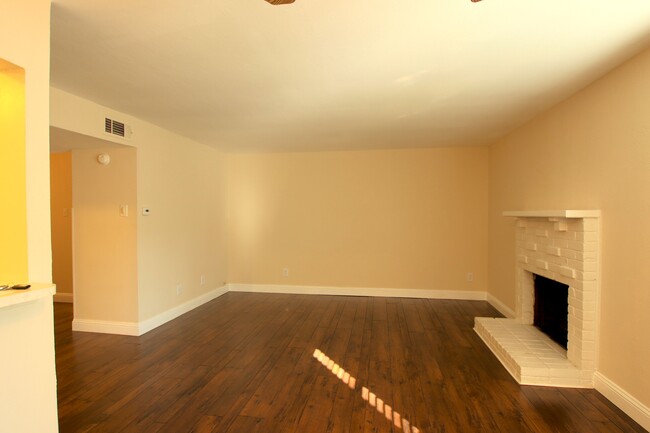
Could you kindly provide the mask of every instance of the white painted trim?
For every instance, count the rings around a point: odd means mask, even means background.
[[[267,293],[298,294],[346,296],[387,297],[412,298],[433,299],[472,300],[486,300],[486,292],[478,291],[455,291],[433,290],[404,289],[376,288],[359,288],[337,287],[280,285],[242,284],[228,284],[229,291],[238,292]]]
[[[56,290],[54,285],[50,283],[30,283],[31,288],[24,290],[9,290],[0,292],[0,308],[4,308],[27,303],[36,300],[44,298],[49,298],[48,302],[51,302],[53,296]]]
[[[56,293],[54,296],[54,302],[65,303],[73,303],[73,294],[71,293]]]
[[[180,316],[228,292],[228,286],[223,286],[170,309],[151,318],[140,322],[117,322],[93,320],[74,319],[72,325],[72,331],[91,332],[134,336],[139,336]]]
[[[529,218],[562,218],[573,219],[594,218],[598,218],[602,215],[600,210],[540,210],[538,211],[505,211],[501,214],[506,217]]]
[[[138,322],[118,322],[94,320],[74,319],[72,323],[72,330],[75,331],[101,333],[134,336],[140,336]]]
[[[599,372],[595,372],[594,377],[594,388],[598,391],[648,431],[650,431],[650,408],[642,403],[637,399],[608,378]]]
[[[168,310],[153,317],[139,323],[139,335],[144,334],[204,304],[228,292],[228,286],[223,286],[209,292]]]
[[[515,311],[510,308],[497,298],[493,295],[491,293],[487,293],[487,299],[488,303],[492,305],[496,309],[507,318],[513,319],[517,317]]]

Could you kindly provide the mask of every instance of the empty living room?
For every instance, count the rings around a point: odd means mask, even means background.
[[[235,0],[216,1],[0,0],[0,397],[0,433],[379,432],[405,433],[494,432],[641,433],[650,431],[650,187],[650,1],[415,0],[411,1]]]

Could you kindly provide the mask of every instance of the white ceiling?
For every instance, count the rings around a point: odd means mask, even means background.
[[[650,0],[484,0],[476,4],[466,0],[298,0],[292,5],[273,6],[262,0],[52,0],[52,85],[221,149],[236,152],[382,148],[488,144],[558,103],[650,44]]]

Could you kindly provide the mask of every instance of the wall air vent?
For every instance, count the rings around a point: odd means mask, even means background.
[[[124,138],[129,139],[131,134],[131,128],[127,125],[123,123],[109,118],[105,118],[104,131],[105,133],[113,135]]]

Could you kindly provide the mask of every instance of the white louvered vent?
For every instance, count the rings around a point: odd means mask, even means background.
[[[129,126],[121,122],[105,117],[104,131],[105,133],[117,136],[124,138],[129,139],[131,134],[131,130]]]

